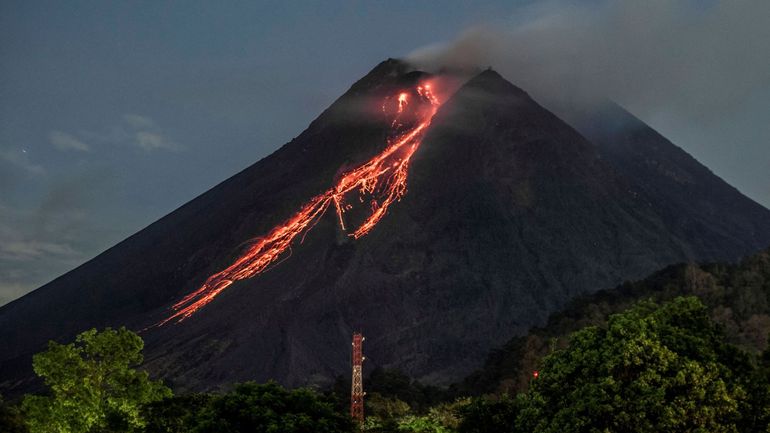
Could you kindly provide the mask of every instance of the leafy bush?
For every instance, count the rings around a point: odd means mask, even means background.
[[[78,335],[74,343],[64,345],[51,341],[46,351],[33,356],[33,366],[35,373],[42,378],[51,392],[48,396],[28,395],[22,403],[30,433],[73,433],[101,431],[127,432],[143,428],[145,423],[140,410],[143,404],[160,400],[171,395],[171,390],[161,383],[149,380],[147,373],[134,368],[142,362],[143,341],[139,336],[125,328],[116,329],[106,328],[102,333],[93,328]]]
[[[262,384],[250,382],[235,386],[233,391],[223,395],[213,397],[210,402],[196,417],[196,425],[192,431],[196,433],[234,433],[238,432],[261,433],[281,432],[286,433],[327,433],[350,432],[352,428],[352,423],[349,417],[335,411],[332,403],[318,394],[308,389],[288,390],[273,382]]]

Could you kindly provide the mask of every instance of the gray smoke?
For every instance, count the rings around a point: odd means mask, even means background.
[[[581,106],[606,98],[616,101],[682,146],[729,181],[767,206],[770,202],[770,153],[767,149],[770,138],[770,1],[703,1],[625,0],[606,2],[589,2],[579,5],[566,1],[551,1],[517,9],[505,21],[468,29],[454,41],[422,48],[407,56],[412,63],[426,69],[492,67],[547,106]]]
[[[516,84],[543,97],[560,99],[608,97],[646,112],[665,104],[703,119],[711,119],[733,109],[755,91],[770,86],[770,1],[726,1],[699,8],[696,3],[655,0],[624,0],[589,6],[578,6],[566,1],[554,1],[518,9],[506,23],[470,28],[452,43],[421,48],[408,56],[412,62],[423,68],[451,67],[460,68],[492,66]]]

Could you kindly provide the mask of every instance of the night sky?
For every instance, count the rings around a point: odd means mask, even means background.
[[[530,64],[552,71],[562,67],[571,72],[575,59],[551,48],[558,47],[602,67],[587,74],[592,79],[566,74],[566,82],[586,81],[583,87],[597,93],[597,83],[608,83],[604,91],[754,200],[770,207],[770,36],[761,23],[770,23],[770,2],[692,2],[673,9],[655,0],[644,11],[624,0],[611,7],[601,1],[510,2],[505,0],[470,2],[234,2],[75,2],[5,1],[0,4],[0,306],[63,274],[273,151],[299,133],[355,81],[386,57],[426,56],[425,52],[453,52],[455,43],[471,38],[485,46],[494,37],[496,48],[478,57],[524,88],[533,75],[517,76],[524,51],[507,47],[537,35]],[[652,31],[667,42],[647,45],[634,42]],[[594,39],[615,41],[615,46],[597,48]],[[587,22],[592,32],[564,24]],[[617,55],[619,43],[630,47]],[[691,50],[703,39],[705,48]]]

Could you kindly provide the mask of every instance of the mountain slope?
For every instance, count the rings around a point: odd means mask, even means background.
[[[662,218],[668,227],[691,246],[689,253],[707,260],[735,260],[752,251],[756,251],[770,244],[770,212],[732,187],[680,148],[616,104],[608,102],[587,110],[573,110],[563,113],[563,117],[597,146],[600,155],[628,178]]]
[[[608,161],[591,142],[493,71],[485,71],[466,83],[439,108],[409,167],[408,190],[368,235],[354,241],[341,231],[336,213],[328,210],[276,265],[260,275],[236,281],[186,321],[145,329],[146,367],[181,389],[210,389],[236,381],[276,379],[287,384],[327,381],[348,370],[350,332],[361,329],[367,337],[365,349],[369,366],[399,367],[413,376],[435,383],[448,383],[477,367],[489,349],[537,324],[576,295],[642,276],[671,263],[707,257],[715,252],[682,233],[631,177]],[[393,124],[379,113],[382,100],[430,77],[391,59],[381,64],[358,82],[295,139],[272,154],[82,266],[0,310],[0,379],[5,390],[26,388],[31,354],[43,347],[47,339],[67,339],[85,328],[125,324],[141,330],[169,316],[169,306],[200,286],[211,275],[230,265],[248,245],[243,242],[268,232],[345,173],[383,150]],[[751,235],[737,233],[736,253],[751,252]]]
[[[625,191],[622,179],[600,161],[590,143],[493,71],[484,72],[466,84],[440,109],[412,165],[408,194],[368,236],[355,242],[337,243],[333,215],[327,215],[288,260],[261,277],[236,283],[197,317],[149,337],[184,342],[173,348],[172,360],[152,357],[150,364],[172,377],[183,374],[187,383],[209,382],[212,373],[231,370],[238,379],[275,377],[297,384],[315,375],[326,377],[347,371],[347,340],[352,329],[360,329],[368,336],[366,352],[371,365],[396,366],[429,381],[444,382],[476,366],[492,342],[507,337],[543,320],[545,314],[595,284],[610,285],[630,276],[638,276],[684,256],[653,213],[638,205]],[[215,353],[202,353],[196,337],[203,335],[218,345]],[[205,367],[195,367],[205,357]]]
[[[68,339],[88,327],[126,324],[140,329],[148,324],[147,313],[167,306],[223,266],[244,241],[264,232],[313,195],[343,166],[358,164],[373,153],[384,140],[387,125],[371,116],[371,102],[390,94],[417,79],[413,74],[407,75],[406,65],[390,59],[379,65],[355,84],[300,135],[277,151],[215,187],[85,264],[27,295],[0,308],[0,376],[4,381],[17,376],[16,371],[31,372],[30,354],[45,347],[47,339]]]
[[[709,309],[711,318],[723,327],[727,341],[751,353],[757,354],[767,349],[770,329],[770,249],[766,249],[735,263],[676,264],[658,271],[639,281],[627,282],[611,290],[605,290],[573,300],[562,310],[550,316],[545,326],[531,329],[527,335],[516,337],[491,352],[483,367],[454,386],[456,395],[495,393],[513,394],[526,390],[531,378],[532,371],[538,369],[540,360],[554,349],[566,347],[568,334],[589,326],[605,326],[608,316],[624,311],[637,302],[651,299],[658,303],[667,302],[678,296],[697,296]]]

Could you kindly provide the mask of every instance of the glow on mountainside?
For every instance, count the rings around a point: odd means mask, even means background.
[[[253,239],[247,249],[227,268],[210,276],[201,287],[185,296],[171,307],[174,313],[157,324],[162,325],[174,320],[178,322],[188,318],[209,303],[220,293],[236,281],[253,277],[263,272],[288,252],[295,239],[301,235],[300,242],[333,203],[341,229],[347,231],[344,214],[352,209],[354,205],[346,203],[345,196],[358,191],[359,202],[364,202],[364,197],[370,197],[370,214],[357,228],[347,235],[357,240],[369,233],[387,213],[389,207],[406,193],[408,171],[410,160],[422,141],[424,134],[440,104],[431,90],[430,84],[421,84],[411,91],[401,91],[395,99],[397,107],[389,96],[383,104],[383,112],[388,113],[388,107],[393,107],[394,118],[391,124],[391,136],[385,149],[364,164],[343,174],[332,188],[313,198],[289,219],[274,227],[266,236]],[[413,110],[406,111],[412,97],[418,101]],[[408,113],[414,118],[406,119],[402,118]],[[408,119],[409,127],[403,126]]]

